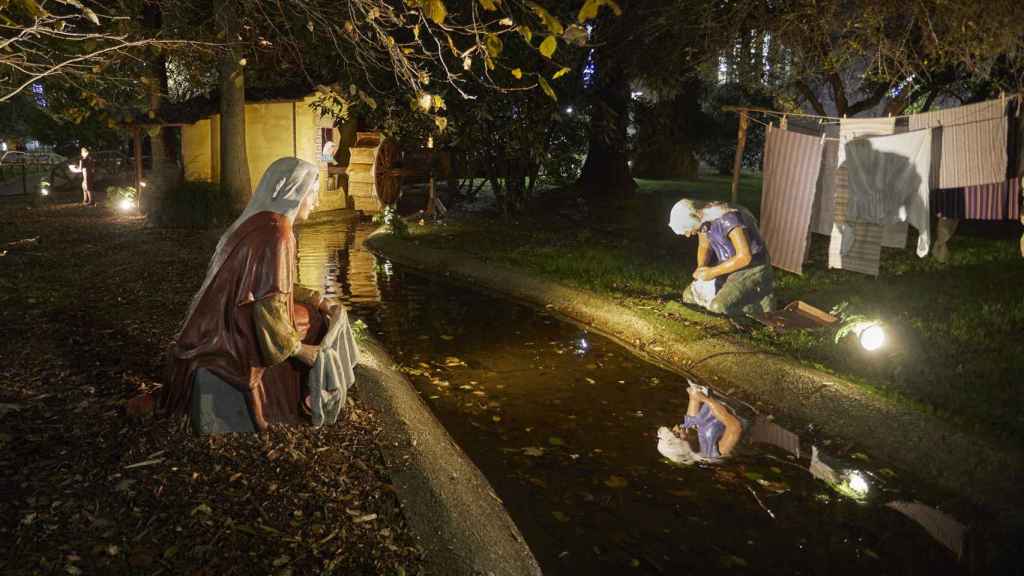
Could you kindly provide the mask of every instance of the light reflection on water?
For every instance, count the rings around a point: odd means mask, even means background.
[[[922,507],[884,506],[886,502],[915,499],[889,474],[871,472],[869,462],[846,446],[823,448],[844,455],[846,467],[820,457],[790,431],[754,413],[741,413],[748,421],[746,439],[735,457],[723,464],[680,467],[668,463],[655,450],[657,427],[678,424],[686,410],[686,380],[635,358],[615,343],[536,310],[378,262],[360,246],[375,225],[337,216],[304,224],[299,231],[299,281],[341,299],[382,341],[447,429],[491,481],[547,573],[817,573],[958,573],[964,566],[908,518]],[[818,478],[834,479],[835,491]],[[860,490],[868,504],[855,500]]]

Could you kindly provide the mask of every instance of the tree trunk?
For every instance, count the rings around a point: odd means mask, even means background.
[[[226,194],[234,211],[240,212],[248,202],[252,192],[246,149],[244,68],[240,65],[238,54],[230,52],[221,59],[219,71],[220,75],[220,186],[222,194]]]
[[[237,213],[242,211],[250,199],[252,192],[246,148],[245,99],[245,77],[241,54],[234,49],[226,48],[218,63],[220,100],[220,193],[225,195],[232,210]],[[225,38],[237,38],[240,27],[238,17],[240,7],[234,2],[222,2],[216,14],[216,21]]]
[[[590,127],[588,153],[577,184],[586,194],[596,196],[629,195],[635,190],[636,184],[632,178],[628,162],[627,141],[627,126],[629,119],[630,86],[628,80],[617,74],[614,78],[605,80],[595,94],[590,117]]]

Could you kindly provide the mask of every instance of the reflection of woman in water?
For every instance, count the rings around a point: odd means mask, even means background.
[[[684,290],[683,301],[692,304],[698,304],[715,313],[733,315],[756,312],[767,312],[772,309],[773,275],[766,248],[753,217],[747,210],[722,203],[713,203],[700,207],[692,200],[684,199],[676,203],[671,210],[669,226],[676,234],[688,237],[698,234],[697,267],[693,273],[693,282]]]
[[[712,459],[729,456],[741,438],[743,428],[740,420],[723,404],[717,400],[709,397],[699,388],[691,386],[688,390],[689,402],[687,413],[682,424],[674,427],[671,432],[682,442],[667,438],[664,432],[658,431],[663,442],[668,441],[668,447],[659,442],[659,448],[666,456],[675,461],[689,463],[695,460]],[[686,437],[688,429],[696,429],[700,452],[693,451]]]
[[[701,455],[711,458],[728,456],[733,450],[740,439],[742,432],[742,425],[739,419],[719,401],[709,397],[699,389],[692,387],[688,389],[689,403],[686,415],[680,431],[685,432],[686,429],[695,429],[697,432]]]

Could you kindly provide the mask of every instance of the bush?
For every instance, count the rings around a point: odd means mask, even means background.
[[[160,198],[158,206],[149,215],[150,220],[158,226],[192,228],[209,228],[227,225],[236,215],[231,209],[229,200],[216,184],[205,182],[185,182],[175,189],[166,191]]]

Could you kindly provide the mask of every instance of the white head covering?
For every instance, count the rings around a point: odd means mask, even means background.
[[[187,324],[205,291],[215,277],[230,254],[223,249],[225,245],[236,229],[252,216],[261,212],[272,212],[284,215],[290,223],[294,222],[302,202],[308,194],[318,190],[319,171],[316,165],[293,157],[284,157],[273,162],[263,174],[248,204],[241,214],[222,235],[215,251],[202,286],[193,298],[183,326]]]
[[[678,235],[682,235],[691,230],[700,223],[698,208],[692,199],[680,199],[672,208],[670,214],[669,227]]]

